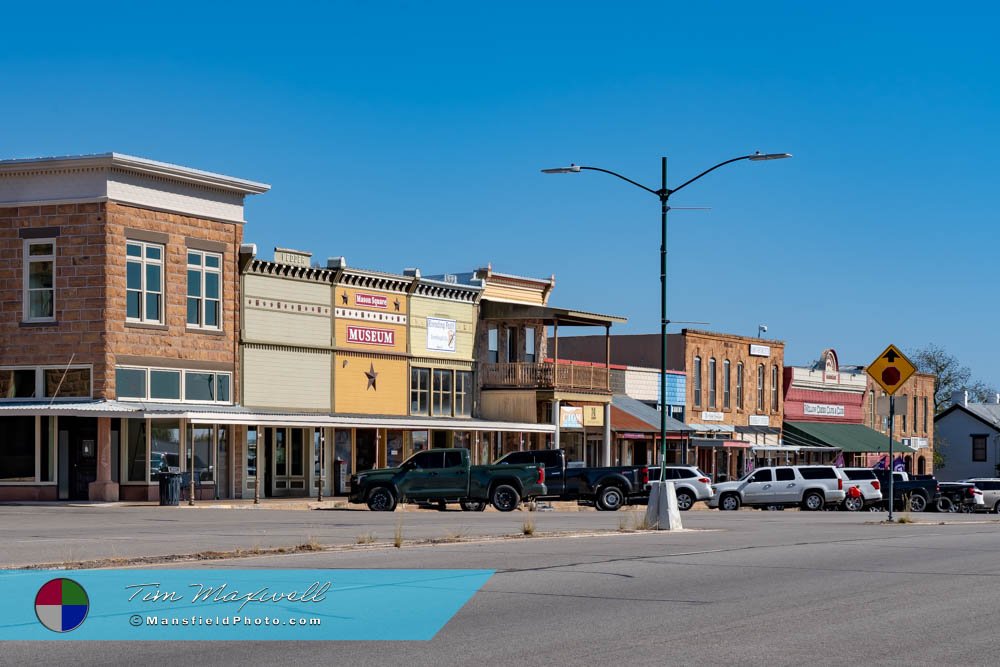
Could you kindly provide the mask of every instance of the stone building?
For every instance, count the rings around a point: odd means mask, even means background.
[[[235,268],[244,230],[243,198],[268,191],[268,185],[115,153],[99,155],[0,161],[0,498],[117,500],[153,498],[157,470],[180,470],[195,480],[196,494],[207,497],[230,492],[232,427],[211,414],[218,407],[231,406],[239,400],[239,279]]]

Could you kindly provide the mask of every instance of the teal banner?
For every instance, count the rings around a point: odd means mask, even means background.
[[[430,640],[492,576],[493,570],[233,570],[215,569],[124,570],[0,571],[0,589],[5,603],[0,607],[0,640],[142,640],[187,641],[224,640]]]

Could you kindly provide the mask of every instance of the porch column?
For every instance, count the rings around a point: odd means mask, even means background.
[[[611,436],[611,404],[609,403],[604,406],[604,437],[602,457],[602,466],[611,466],[611,453],[612,449]]]
[[[560,421],[559,417],[560,409],[560,399],[553,399],[553,423],[555,426],[555,431],[553,435],[553,448],[556,449],[560,448],[560,434],[559,427]]]
[[[97,479],[88,485],[88,498],[93,501],[115,502],[119,500],[119,484],[111,480],[111,419],[107,417],[98,417],[97,422]]]

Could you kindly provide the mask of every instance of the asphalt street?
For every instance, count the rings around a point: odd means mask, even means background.
[[[940,664],[995,665],[1000,642],[994,626],[1000,582],[1000,524],[986,516],[964,517],[919,516],[926,524],[875,525],[876,514],[749,512],[691,512],[684,516],[691,530],[677,533],[634,533],[589,537],[533,538],[475,543],[373,548],[257,557],[200,563],[196,567],[285,568],[485,568],[498,570],[481,591],[429,642],[286,642],[148,643],[5,643],[4,664],[36,662],[83,665],[135,664],[137,653],[145,664],[327,664],[386,665],[603,664],[668,665]],[[453,515],[482,531],[489,521],[498,530],[524,518],[488,514],[471,517]],[[581,513],[538,517],[541,522],[616,521],[616,515]],[[453,516],[427,513],[428,530]]]

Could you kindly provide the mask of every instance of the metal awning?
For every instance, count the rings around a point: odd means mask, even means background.
[[[764,426],[735,426],[735,433],[746,434],[753,434],[776,435],[781,434],[781,429],[776,427]]]
[[[260,410],[240,406],[182,403],[154,403],[119,401],[89,401],[15,402],[0,404],[0,416],[83,416],[96,417],[182,419],[197,423],[230,424],[273,426],[384,428],[406,430],[503,431],[514,432],[555,433],[553,424],[494,421],[475,419],[450,419],[429,417],[366,415]]]
[[[735,428],[731,425],[723,424],[709,424],[687,423],[688,426],[695,431],[707,433],[733,433]]]
[[[751,449],[754,451],[764,451],[787,452],[793,453],[801,451],[803,449],[797,446],[785,445],[751,445]]]
[[[872,429],[861,424],[805,422],[784,422],[784,440],[791,444],[816,448],[838,449],[846,453],[883,453],[888,451],[889,443],[888,437]],[[900,452],[912,452],[913,450],[893,440],[893,450]]]
[[[485,319],[514,320],[521,319],[541,320],[547,325],[559,324],[566,326],[608,326],[627,322],[627,318],[611,315],[607,315],[577,310],[547,306],[501,302],[483,299],[480,304],[480,318]]]

